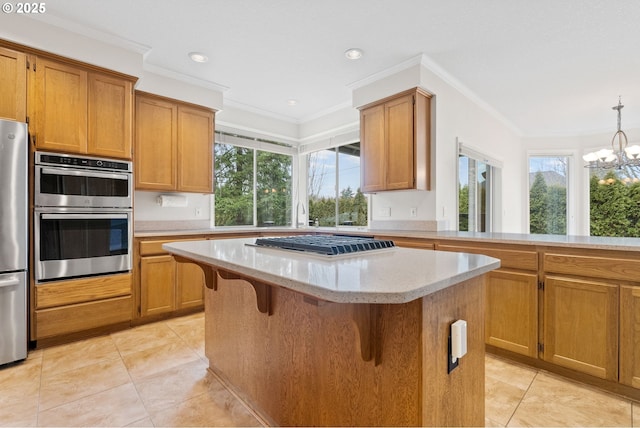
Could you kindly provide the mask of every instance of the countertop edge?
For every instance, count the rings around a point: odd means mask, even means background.
[[[256,279],[322,300],[337,303],[403,304],[424,297],[470,279],[484,274],[500,267],[500,260],[488,256],[463,253],[467,256],[486,260],[482,265],[471,268],[464,272],[453,274],[449,277],[418,286],[414,289],[403,292],[360,292],[332,290],[315,286],[307,283],[262,271],[253,268],[212,257],[177,247],[181,243],[162,245],[163,249],[171,253],[206,264],[231,271],[235,273]],[[432,250],[424,250],[432,254]]]

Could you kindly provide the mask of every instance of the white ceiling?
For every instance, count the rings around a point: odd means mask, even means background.
[[[49,0],[41,20],[89,35],[127,45],[131,42],[145,46],[145,65],[154,69],[162,68],[229,88],[224,93],[225,103],[251,107],[298,123],[351,103],[349,85],[423,54],[488,105],[525,136],[569,135],[615,131],[616,117],[612,109],[621,94],[624,105],[623,129],[640,127],[640,0],[625,0],[281,0]],[[353,46],[363,49],[366,55],[359,61],[348,61],[342,53]],[[211,59],[205,65],[192,62],[186,55],[193,50],[203,52]],[[287,99],[298,99],[298,105],[288,106]]]

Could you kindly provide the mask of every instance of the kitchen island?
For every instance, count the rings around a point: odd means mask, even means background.
[[[171,243],[162,246],[180,261],[197,263],[204,269],[207,287],[205,295],[205,351],[212,370],[268,424],[282,425],[401,426],[484,426],[484,274],[500,266],[497,259],[481,255],[420,250],[399,247],[330,257],[253,246],[254,238]],[[457,361],[458,366],[449,373],[449,335],[451,323],[460,319],[467,321],[467,354]]]

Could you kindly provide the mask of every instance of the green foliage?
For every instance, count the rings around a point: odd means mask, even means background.
[[[638,222],[640,218],[640,183],[632,183],[626,184],[618,178],[614,171],[609,171],[602,180],[594,174],[590,180],[590,235],[595,236],[640,237],[640,230]]]
[[[566,186],[554,185],[547,186],[542,172],[537,172],[529,193],[529,203],[530,233],[543,234],[566,234]]]
[[[359,189],[354,193],[350,186],[340,191],[340,196],[338,200],[338,225],[367,226],[367,201],[365,196]],[[336,199],[332,197],[315,197],[309,196],[309,220],[312,225],[317,218],[320,226],[332,227],[336,226]]]
[[[215,225],[222,226],[253,225],[253,195],[254,183],[253,150],[227,144],[215,143],[215,150]],[[257,183],[256,187],[257,215],[257,226],[269,225],[282,226],[291,224],[291,180],[292,160],[291,156],[262,151],[257,151]]]
[[[262,151],[257,151],[257,214],[258,226],[268,225],[283,226],[291,224],[291,216],[292,194],[291,190],[292,160],[291,156]]]
[[[230,145],[215,143],[215,225],[220,226],[245,225],[253,225],[253,150]]]
[[[468,219],[469,213],[469,188],[468,184],[463,186],[459,186],[458,201],[459,209],[458,207],[459,217],[459,231],[469,231],[469,223]]]

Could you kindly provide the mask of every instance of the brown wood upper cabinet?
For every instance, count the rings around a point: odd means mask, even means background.
[[[136,92],[135,147],[136,189],[209,193],[213,192],[213,151],[214,111],[209,109],[142,92]]]
[[[430,117],[430,95],[418,88],[414,88],[360,108],[361,168],[361,190],[365,192],[410,189],[430,190]]]
[[[24,122],[26,118],[27,78],[26,57],[24,53],[0,47],[0,118]]]
[[[74,64],[37,57],[34,65],[35,71],[35,92],[32,100],[34,105],[35,145],[37,149],[68,153],[74,153],[128,159],[132,158],[132,115],[133,81],[116,74],[112,75]]]

